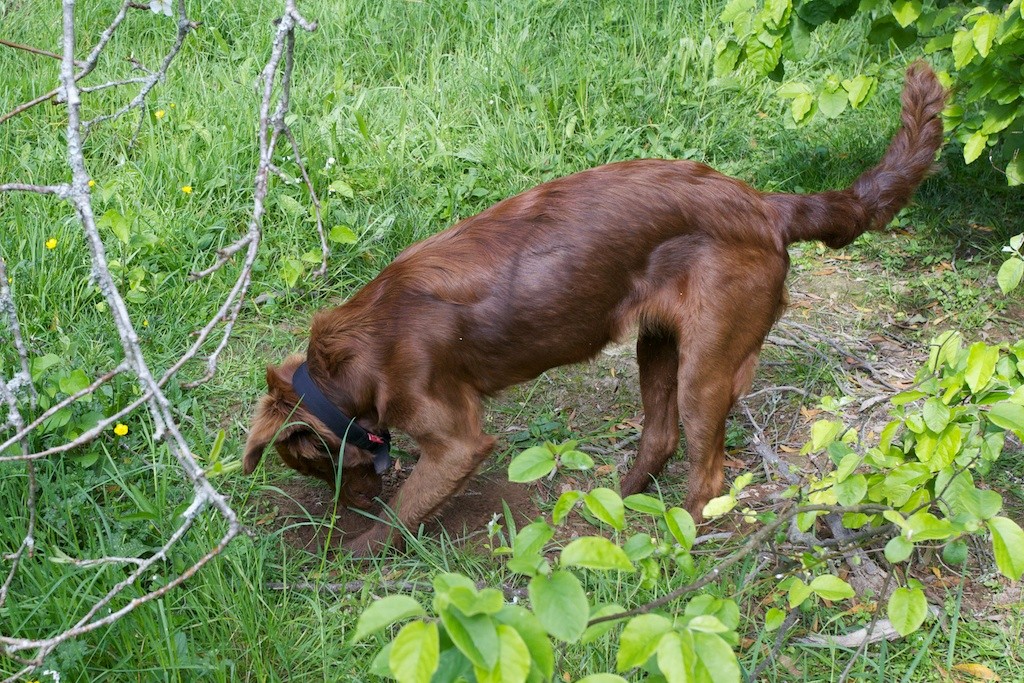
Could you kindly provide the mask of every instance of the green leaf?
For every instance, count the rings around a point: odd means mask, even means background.
[[[904,637],[916,631],[922,624],[928,612],[927,601],[923,591],[919,588],[899,588],[893,592],[889,599],[887,610],[889,619],[898,633]]]
[[[554,531],[544,520],[538,520],[520,529],[513,541],[513,554],[518,557],[524,557],[541,554],[545,544],[552,538]]]
[[[1009,186],[1018,186],[1024,184],[1024,153],[1018,153],[1007,165],[1006,170],[1007,180]]]
[[[977,54],[977,51],[974,44],[972,32],[964,29],[958,29],[953,37],[952,50],[954,57],[955,69],[960,70],[971,62]]]
[[[601,521],[611,526],[617,531],[621,531],[625,527],[624,505],[620,496],[609,488],[599,487],[584,495],[583,500],[587,510]]]
[[[988,135],[984,135],[979,131],[975,131],[964,144],[964,162],[969,164],[976,160],[985,150],[985,143],[988,142]]]
[[[509,480],[516,483],[525,483],[537,480],[549,474],[555,467],[555,458],[550,449],[545,446],[536,446],[527,449],[515,457],[509,464],[508,473]]]
[[[684,646],[683,641],[679,634],[669,631],[662,636],[657,645],[656,652],[656,659],[658,667],[668,683],[687,683],[693,679],[690,673],[692,671],[694,662],[687,662],[687,654],[693,655]]]
[[[788,602],[791,609],[798,607],[805,602],[805,600],[811,596],[812,592],[811,588],[800,579],[795,578],[791,580],[788,592]]]
[[[627,497],[623,500],[625,507],[631,510],[652,515],[659,515],[664,513],[665,509],[664,503],[660,500],[652,496],[645,494],[634,494]]]
[[[977,342],[970,347],[965,376],[968,385],[973,393],[977,394],[988,384],[993,375],[999,355],[999,349],[995,346],[989,346],[983,342]]]
[[[845,506],[852,506],[862,501],[867,493],[868,488],[866,476],[858,473],[834,485],[838,504]]]
[[[1024,277],[1024,260],[1014,256],[1003,263],[997,274],[997,282],[1003,294],[1007,294],[1016,288],[1021,282]]]
[[[992,536],[994,554],[997,566],[1002,574],[1013,581],[1019,580],[1024,574],[1024,531],[1012,520],[1005,517],[994,517],[986,522]]]
[[[496,666],[489,671],[478,668],[474,670],[478,683],[524,683],[529,675],[531,664],[530,651],[517,630],[507,625],[499,624],[497,630],[499,645],[499,654]]]
[[[811,426],[811,435],[810,448],[812,452],[820,451],[828,447],[839,435],[843,428],[843,422],[834,420],[818,420]]]
[[[934,432],[939,433],[943,431],[949,422],[951,414],[949,407],[944,404],[939,398],[931,397],[925,403],[923,409],[923,418],[928,428]]]
[[[774,71],[778,63],[781,56],[781,40],[779,40],[771,46],[767,46],[756,36],[751,36],[746,43],[746,52],[747,60],[751,67],[761,75],[766,76]]]
[[[712,499],[706,504],[702,512],[704,518],[712,518],[721,516],[727,513],[733,509],[737,503],[736,498],[730,494],[726,494]]]
[[[924,510],[920,510],[907,519],[903,531],[908,541],[921,542],[928,540],[945,540],[955,533],[948,519],[940,519],[931,513]]]
[[[584,452],[576,450],[570,450],[559,455],[559,462],[562,468],[573,470],[588,470],[594,468],[594,462],[592,458]]]
[[[906,28],[916,20],[921,14],[922,8],[922,4],[921,0],[895,0],[892,4],[892,14],[901,27]]]
[[[773,631],[778,629],[783,623],[786,617],[786,612],[781,609],[773,607],[766,612],[764,625],[766,631]]]
[[[968,559],[968,547],[964,541],[958,539],[946,544],[943,548],[942,557],[945,562],[955,567],[963,564]]]
[[[600,570],[634,571],[634,567],[624,551],[619,547],[607,539],[599,536],[590,536],[576,539],[567,545],[561,554],[560,559],[563,566],[577,566]]]
[[[853,78],[842,81],[842,85],[847,92],[850,103],[855,109],[860,107],[870,96],[873,91],[877,86],[877,82],[875,78],[861,74]]]
[[[631,536],[622,547],[626,555],[631,561],[635,561],[643,559],[652,555],[656,548],[649,534],[642,533],[638,533]]]
[[[528,586],[528,591],[536,616],[550,635],[565,642],[574,642],[579,639],[586,627],[589,610],[586,595],[576,576],[566,571],[555,571],[548,577],[541,575],[533,577]]]
[[[755,0],[730,0],[722,11],[720,18],[722,22],[730,23],[739,15],[751,9],[755,6]]]
[[[478,591],[474,587],[470,588],[461,586],[452,587],[448,592],[450,603],[460,610],[463,614],[470,617],[480,614],[494,615],[504,607],[504,597],[501,591],[493,588],[488,588]]]
[[[992,405],[986,414],[989,420],[994,424],[1005,429],[1012,430],[1019,433],[1024,431],[1024,406],[1012,402],[1008,400],[1004,400]]]
[[[615,674],[607,673],[600,673],[596,674],[592,674],[578,680],[576,683],[628,683],[627,680]]]
[[[341,225],[337,225],[332,227],[328,234],[328,240],[333,243],[350,244],[355,244],[358,240],[358,236],[347,226]]]
[[[729,74],[736,67],[741,50],[741,46],[734,40],[730,40],[724,41],[720,41],[716,49],[716,55],[714,65],[714,74],[719,77]]]
[[[449,637],[455,645],[470,661],[475,667],[487,670],[492,669],[496,663],[499,651],[498,639],[495,621],[491,616],[480,614],[473,616],[465,616],[457,607],[437,610]]]
[[[683,509],[678,507],[674,507],[665,512],[665,521],[669,531],[676,540],[684,549],[689,550],[692,546],[696,538],[696,529],[694,521],[690,513]]]
[[[336,194],[348,198],[354,198],[354,192],[352,187],[342,180],[334,180],[328,187],[328,193]]]
[[[289,195],[281,194],[276,197],[278,203],[282,210],[293,217],[304,217],[308,214],[308,210],[298,201]]]
[[[739,683],[741,679],[741,671],[732,648],[718,635],[699,632],[693,632],[693,649],[700,662],[706,670],[707,677],[714,683]],[[697,680],[702,680],[699,676]]]
[[[108,209],[96,222],[99,229],[108,228],[117,238],[123,244],[127,244],[130,240],[130,222],[117,211],[113,209]]]
[[[846,108],[849,101],[847,93],[842,88],[829,91],[824,91],[819,95],[818,100],[819,111],[828,118],[835,118],[841,115]]]
[[[619,621],[610,620],[588,626],[585,632],[579,642],[584,645],[588,644],[600,637],[619,625]],[[609,616],[625,612],[625,609],[619,605],[613,603],[594,608],[589,616],[591,621],[599,617]]]
[[[796,16],[791,16],[787,32],[783,41],[783,52],[786,57],[794,61],[802,61],[808,54],[810,47],[810,32],[811,26],[801,18]]]
[[[372,674],[384,678],[389,678],[392,676],[389,664],[390,653],[393,646],[393,642],[389,642],[382,648],[374,658],[371,663],[368,671]]]
[[[762,15],[765,19],[765,25],[772,29],[778,29],[783,27],[785,20],[788,16],[791,10],[792,4],[791,0],[765,0],[764,7]]]
[[[815,102],[813,95],[807,94],[803,94],[795,97],[792,102],[791,107],[791,115],[795,123],[802,123],[807,119],[811,113]]]
[[[305,272],[305,268],[300,260],[291,258],[286,258],[282,260],[280,268],[280,275],[289,288],[294,288],[297,284],[298,280]]]
[[[561,523],[569,513],[577,502],[583,497],[582,492],[571,490],[561,494],[552,511],[552,522],[557,525]]]
[[[985,114],[985,118],[978,132],[984,135],[992,135],[1002,131],[1017,120],[1018,108],[1016,101],[1014,103],[1006,105],[990,105]]]
[[[411,597],[403,595],[394,595],[372,602],[368,608],[361,613],[357,622],[355,634],[351,642],[356,642],[401,620],[426,614],[420,603]]]
[[[906,539],[902,536],[896,536],[886,543],[884,553],[887,561],[894,564],[906,561],[910,556],[914,548],[914,544]]]
[[[404,626],[399,632],[392,644],[388,661],[391,672],[400,683],[429,683],[439,663],[439,637],[437,625],[433,622],[414,621]]]
[[[620,672],[643,665],[654,654],[663,635],[672,630],[672,622],[663,616],[656,614],[643,614],[629,620],[621,633],[619,640],[619,649],[616,661],[616,670]]]
[[[851,597],[855,594],[852,588],[848,583],[836,576],[825,574],[817,577],[810,583],[810,589],[819,596],[827,600],[836,601]]]
[[[999,17],[987,12],[979,17],[972,29],[971,34],[975,48],[980,55],[984,58],[988,56],[999,28],[1000,21]]]
[[[66,394],[71,395],[85,389],[89,386],[90,382],[89,378],[82,369],[76,369],[68,375],[60,378],[58,383],[61,391]]]
[[[553,677],[555,664],[553,647],[543,626],[536,616],[528,610],[518,605],[506,605],[504,609],[495,616],[496,621],[513,628],[517,631],[528,649],[534,665],[544,680],[549,680]]]

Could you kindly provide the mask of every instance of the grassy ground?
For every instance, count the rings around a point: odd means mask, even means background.
[[[215,380],[193,391],[169,390],[199,454],[208,453],[220,428],[227,433],[226,453],[238,453],[266,364],[303,347],[309,315],[318,307],[344,299],[405,246],[524,188],[592,165],[635,157],[694,158],[770,191],[841,187],[878,158],[896,121],[903,54],[866,53],[847,30],[821,29],[807,73],[881,65],[879,96],[862,111],[793,131],[771,83],[747,77],[715,79],[711,71],[719,2],[353,2],[301,2],[321,28],[298,42],[292,123],[321,194],[328,197],[327,224],[349,226],[357,241],[335,246],[326,281],[300,276],[296,290],[284,286],[289,272],[313,269],[317,243],[301,188],[275,183],[253,293],[262,303],[247,305]],[[107,215],[107,246],[154,368],[167,367],[218,305],[234,275],[232,270],[195,283],[185,277],[244,231],[251,200],[257,98],[252,85],[268,54],[276,3],[239,0],[191,7],[201,24],[152,98],[135,147],[132,117],[98,128],[86,145],[98,213]],[[516,583],[498,560],[430,538],[416,551],[368,566],[295,547],[267,499],[300,483],[274,462],[249,480],[236,475],[219,481],[253,530],[179,590],[99,632],[62,646],[48,663],[65,681],[190,680],[361,680],[378,644],[346,645],[359,611],[382,592],[379,579],[421,579],[437,569],[457,569],[482,580]],[[943,326],[958,325],[971,337],[1020,337],[1021,301],[994,295],[995,256],[1024,213],[1024,203],[991,168],[963,168],[953,147],[942,170],[925,184],[896,234],[864,238],[841,258],[807,244],[794,253],[795,321],[813,308],[816,323],[847,338],[882,329],[899,340],[895,363],[908,373],[921,356],[918,342]],[[64,629],[124,574],[119,567],[80,569],[49,561],[60,552],[76,557],[145,554],[174,529],[176,508],[189,497],[165,448],[152,443],[147,415],[139,411],[122,439],[111,433],[78,453],[41,463],[37,552],[18,573],[0,619],[2,633],[39,638]],[[37,383],[55,395],[78,369],[90,378],[117,363],[119,347],[90,274],[81,236],[67,206],[51,199],[0,194],[0,242],[33,355],[43,359]],[[503,435],[579,436],[600,447],[609,429],[639,414],[629,354],[604,356],[590,368],[558,371],[495,402],[492,420]],[[937,680],[957,662],[984,662],[1007,680],[1024,680],[1019,648],[1024,624],[1019,604],[978,601],[967,614],[952,592],[941,627],[872,649],[861,665],[863,680]],[[0,180],[46,183],[64,179],[62,109],[46,104],[0,126]],[[171,22],[139,11],[128,18],[90,84],[130,74],[127,56],[152,64],[169,44]],[[836,393],[844,382],[838,355],[823,357],[770,348],[758,385],[798,385],[815,394]],[[0,47],[0,112],[50,89],[56,80],[57,61]],[[58,7],[38,0],[0,2],[0,36],[18,42],[57,50]],[[846,665],[848,650],[792,646],[765,673],[767,680],[829,681]],[[0,465],[0,550],[11,551],[25,533],[23,468]],[[135,392],[126,380],[47,426],[34,445],[62,442]],[[807,434],[794,401],[757,402],[761,423],[782,443],[799,443]],[[198,526],[166,562],[167,577],[189,565],[216,541],[223,529],[213,520]],[[572,679],[613,663],[611,645],[567,650],[557,669]],[[265,582],[347,581],[367,578],[363,590],[341,596],[307,590],[269,591]],[[81,46],[110,20],[115,2],[81,4]],[[998,481],[1019,513],[1024,458],[1009,453]],[[87,99],[87,114],[108,111],[130,97],[125,91],[105,91]],[[592,578],[588,588],[617,601],[642,601],[647,595],[621,595],[617,583]],[[746,424],[738,419],[729,432],[737,457],[750,459]],[[752,567],[746,565],[710,590],[730,593]],[[15,357],[0,347],[0,374],[9,375]],[[13,661],[0,659],[0,675],[18,670]],[[825,612],[806,621],[830,628]],[[520,442],[504,439],[504,459]],[[139,592],[165,581],[160,573]]]

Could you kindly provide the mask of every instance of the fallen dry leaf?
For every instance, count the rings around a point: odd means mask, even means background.
[[[953,670],[967,674],[975,678],[986,681],[1000,681],[1001,677],[985,665],[973,663],[961,663],[953,665]]]

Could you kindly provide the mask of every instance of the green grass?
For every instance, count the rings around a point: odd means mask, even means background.
[[[408,244],[543,180],[615,160],[639,157],[694,158],[768,190],[825,189],[843,185],[878,158],[896,122],[902,55],[864,51],[846,28],[816,32],[817,59],[802,69],[848,72],[866,63],[882,65],[879,96],[861,111],[794,131],[771,83],[748,76],[717,80],[711,72],[720,2],[317,2],[300,3],[321,28],[297,42],[293,126],[325,206],[326,224],[350,226],[358,242],[334,245],[328,278],[287,291],[281,275],[286,262],[318,254],[314,227],[286,196],[308,207],[303,188],[274,181],[251,295],[270,295],[262,304],[247,304],[214,381],[195,390],[168,389],[198,455],[208,453],[219,429],[227,430],[226,454],[239,453],[251,409],[263,389],[263,366],[303,347],[311,311],[346,298]],[[239,266],[195,283],[187,272],[210,264],[216,249],[243,235],[251,205],[258,99],[252,86],[269,53],[276,2],[190,3],[201,24],[149,101],[137,144],[130,148],[135,116],[100,126],[86,143],[97,213],[127,226],[129,240],[104,232],[113,271],[122,284],[152,367],[166,369],[220,304]],[[379,643],[346,644],[360,610],[381,593],[378,577],[420,581],[439,569],[462,571],[484,581],[516,583],[499,560],[456,549],[431,535],[414,551],[367,566],[327,553],[308,555],[259,522],[257,500],[290,475],[273,463],[250,479],[234,476],[217,479],[252,530],[178,590],[100,631],[61,646],[47,663],[67,681],[362,680]],[[0,615],[0,632],[42,638],[67,627],[126,573],[122,566],[82,569],[50,561],[61,552],[80,558],[151,553],[174,529],[176,509],[191,497],[166,449],[152,443],[148,416],[138,410],[124,439],[109,433],[88,448],[39,464],[40,516],[35,556],[24,562]],[[883,235],[864,240],[856,253],[885,267],[871,295],[912,307],[933,296],[974,315],[965,325],[983,327],[978,300],[992,301],[992,259],[1004,238],[1018,230],[1024,204],[991,169],[963,168],[951,146],[945,170],[924,185],[912,214],[915,240],[896,253]],[[79,369],[91,378],[119,362],[120,348],[91,275],[82,238],[68,206],[50,198],[5,193],[0,196],[0,251],[7,262],[31,354],[59,360],[37,382],[60,397],[60,381]],[[69,175],[63,160],[63,109],[45,104],[0,126],[0,181],[59,182]],[[1024,628],[1019,610],[1000,623],[963,622],[954,643],[940,629],[912,680],[937,680],[936,662],[985,661],[1009,680],[1024,679],[1024,664],[1006,655]],[[153,65],[169,44],[172,23],[145,12],[133,12],[87,85],[131,75],[127,55]],[[0,110],[4,111],[53,87],[57,61],[0,47]],[[495,420],[561,438],[569,433],[547,388],[533,383],[495,405]],[[0,2],[0,32],[6,39],[52,49],[58,42],[59,11],[54,2]],[[33,437],[33,448],[60,443],[135,395],[134,383],[121,379]],[[767,669],[768,680],[829,681],[847,664],[846,651],[786,647],[787,662]],[[24,535],[25,468],[0,464],[0,553],[13,551]],[[221,521],[203,518],[163,566],[125,597],[140,595],[196,561],[224,533]],[[896,680],[910,669],[926,629],[912,639],[874,649],[864,680]],[[574,678],[613,665],[614,647],[602,640],[593,647],[568,649],[557,668]],[[347,595],[265,589],[265,581],[349,581],[367,578],[363,592]],[[813,364],[796,367],[781,353],[777,381],[834,390],[828,368]],[[87,46],[117,6],[108,0],[79,4],[80,45]],[[922,257],[961,254],[970,247],[972,277],[931,276],[921,265]],[[612,601],[641,602],[650,594],[624,595],[616,582],[591,575],[588,588]],[[87,97],[86,116],[107,112],[131,96],[124,88]],[[608,430],[602,415],[583,421],[584,439]],[[604,413],[618,420],[640,412],[635,403],[622,403]],[[910,295],[889,289],[886,282],[909,271]],[[749,567],[742,567],[711,591],[731,592]],[[2,345],[0,373],[8,377],[17,359]],[[337,181],[352,189],[351,197],[327,193]],[[294,176],[298,170],[281,151],[277,163]],[[0,658],[0,676],[17,671],[16,663]],[[201,361],[184,370],[185,379],[202,374]],[[994,241],[970,225],[993,227]]]

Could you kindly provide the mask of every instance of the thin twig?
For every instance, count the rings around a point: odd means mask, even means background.
[[[44,50],[30,46],[21,44],[6,40],[0,38],[0,44],[15,49],[25,51],[38,55],[50,57],[57,60],[61,59],[60,55]],[[76,66],[82,67],[85,63],[76,61]]]

